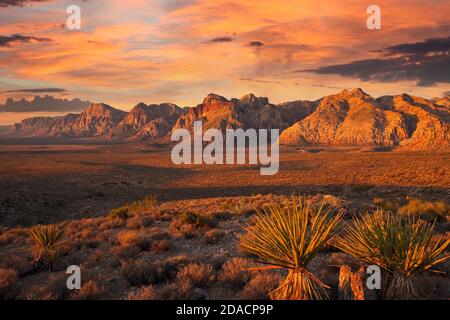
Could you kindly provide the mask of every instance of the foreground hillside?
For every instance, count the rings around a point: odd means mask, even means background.
[[[196,107],[182,109],[175,105],[168,103],[157,105],[138,104],[128,113],[103,104],[94,104],[80,114],[71,114],[55,118],[45,117],[26,119],[21,123],[16,125],[9,134],[16,137],[93,137],[117,141],[152,140],[168,136],[174,130],[181,128],[192,130],[194,121],[202,121],[204,129],[215,128],[223,130],[231,128],[254,129],[279,129],[281,133],[280,142],[284,144],[309,145],[365,145],[395,147],[410,150],[450,150],[450,101],[448,96],[441,99],[427,99],[410,96],[406,94],[373,98],[360,89],[344,90],[337,94],[324,97],[316,101],[299,100],[275,105],[270,103],[268,98],[255,96],[250,94],[238,99],[229,100],[216,94],[210,94]]]
[[[60,224],[63,235],[57,258],[50,270],[33,260],[35,242],[30,237],[30,229],[16,228],[0,230],[0,298],[35,299],[241,299],[267,299],[270,291],[277,287],[285,272],[276,270],[252,271],[247,269],[260,266],[251,255],[245,253],[239,246],[239,240],[246,227],[253,219],[255,212],[273,204],[286,202],[289,197],[271,195],[246,197],[175,201],[159,204],[152,197],[112,210],[109,216],[71,221]],[[327,244],[308,265],[308,269],[315,274],[330,287],[327,294],[334,299],[349,299],[349,290],[340,279],[346,273],[355,274],[352,279],[359,275],[358,270],[360,264],[349,256]],[[418,215],[424,223],[436,220],[437,225],[433,239],[446,238],[445,232],[449,231],[448,210],[443,203],[410,202],[398,210],[404,214],[422,206],[428,206],[429,214]],[[443,273],[424,272],[421,276],[422,299],[448,299],[449,278]],[[349,213],[360,214],[365,210],[373,210],[377,204],[396,211],[392,204],[384,203],[382,198],[365,208],[356,208],[343,199],[321,194],[305,198],[315,208],[324,201],[325,205],[335,209],[347,208],[346,220],[350,219]],[[65,268],[73,264],[81,266],[83,283],[82,290],[71,292],[67,290]],[[377,292],[352,292],[359,299],[377,299]],[[442,263],[435,269],[449,273],[449,263]]]

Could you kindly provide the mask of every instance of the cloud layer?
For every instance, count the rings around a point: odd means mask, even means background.
[[[288,0],[275,2],[271,0],[247,1],[237,0],[130,0],[125,3],[121,0],[76,1],[82,10],[82,30],[68,30],[63,26],[67,15],[64,9],[75,2],[70,0],[36,1],[0,0],[0,103],[10,97],[29,96],[30,92],[19,92],[31,88],[66,88],[71,97],[100,101],[125,109],[129,108],[138,101],[154,102],[169,101],[182,105],[195,105],[208,93],[215,92],[228,96],[240,96],[250,92],[263,96],[269,96],[276,102],[303,98],[312,99],[335,92],[337,87],[362,87],[373,95],[406,92],[426,97],[438,96],[443,92],[450,91],[448,49],[450,19],[447,0],[436,0],[425,3],[421,0],[383,0],[378,3],[382,13],[382,30],[371,31],[366,28],[367,1],[359,0],[330,1]],[[299,70],[310,72],[292,72]]]

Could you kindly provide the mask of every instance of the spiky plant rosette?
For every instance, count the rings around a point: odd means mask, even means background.
[[[49,265],[50,269],[56,259],[58,259],[60,255],[64,237],[64,227],[57,225],[42,225],[32,228],[29,232],[29,234],[34,243],[33,250],[35,262]]]
[[[449,254],[443,254],[450,241],[441,239],[432,243],[434,224],[421,223],[412,217],[407,218],[388,212],[384,212],[380,209],[374,214],[367,214],[360,218],[354,219],[352,223],[347,225],[337,237],[334,245],[339,249],[351,255],[362,262],[371,265],[377,265],[387,271],[390,276],[383,294],[386,299],[417,299],[420,295],[421,289],[415,276],[423,271],[429,270],[435,265],[444,261],[449,258]]]
[[[323,204],[317,209],[313,209],[300,198],[293,198],[284,205],[275,203],[268,208],[258,212],[254,218],[254,225],[248,227],[246,234],[242,236],[240,244],[242,248],[260,259],[259,262],[270,266],[255,269],[268,269],[283,268],[288,270],[288,275],[281,285],[270,294],[272,299],[287,300],[298,300],[323,299],[328,297],[325,289],[329,288],[308,269],[308,265],[325,244],[335,233],[344,213],[341,209],[337,214],[331,208],[325,209]]]

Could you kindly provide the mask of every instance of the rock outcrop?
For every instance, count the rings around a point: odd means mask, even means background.
[[[240,99],[233,99],[229,100],[221,96],[214,94],[209,94],[200,105],[191,109],[177,121],[173,129],[184,128],[192,130],[194,121],[203,121],[203,129],[216,128],[221,130],[238,128],[247,129],[251,128],[256,129],[271,129],[271,128],[283,130],[311,113],[315,110],[317,103],[309,101],[298,101],[285,103],[278,105],[270,104],[267,98],[263,97],[257,97],[252,94],[248,94]]]
[[[178,118],[184,113],[184,110],[173,104],[167,103],[156,105],[147,105],[143,103],[138,103],[112,131],[110,137],[114,139],[120,139],[137,140],[159,138],[167,135],[171,130]]]
[[[450,148],[449,121],[450,110],[445,99],[439,100],[440,104],[436,101],[405,95],[393,96],[385,96],[375,99],[368,95],[360,89],[345,90],[335,95],[327,96],[321,99],[317,108],[314,112],[285,130],[280,137],[280,142],[286,144],[293,144],[314,145],[318,144],[337,145],[366,145],[389,146],[401,146],[406,149],[419,150],[437,150]]]

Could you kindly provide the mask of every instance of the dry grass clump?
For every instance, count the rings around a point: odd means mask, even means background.
[[[373,204],[382,209],[388,211],[393,211],[397,210],[398,206],[397,204],[392,201],[391,200],[380,197],[374,197],[372,201]]]
[[[150,285],[151,286],[146,286],[139,288],[136,289],[128,293],[127,300],[154,300],[156,297],[156,291],[154,287]]]
[[[120,271],[121,275],[126,279],[131,286],[139,287],[144,285],[148,285],[156,282],[157,275],[157,271],[154,265],[151,263],[141,259],[129,262],[123,262]]]
[[[255,219],[255,225],[247,228],[247,232],[241,239],[241,248],[259,257],[262,263],[270,266],[257,269],[288,269],[288,274],[282,285],[271,293],[272,299],[293,300],[323,299],[329,297],[324,289],[329,288],[323,283],[308,269],[308,265],[315,256],[334,235],[341,220],[344,212],[340,211],[333,215],[332,208],[324,209],[323,205],[317,209],[313,209],[301,199],[292,197],[289,202],[283,205],[275,203],[267,210],[258,213]]]
[[[112,209],[110,212],[110,216],[114,218],[118,218],[123,220],[129,218],[134,215],[139,215],[145,213],[151,213],[157,215],[159,214],[159,203],[155,196],[149,195],[142,199],[125,205],[121,207]]]
[[[269,272],[265,272],[256,274],[245,286],[243,290],[240,295],[240,298],[246,300],[266,300],[270,299],[270,293],[278,287],[281,279],[278,273]]]
[[[130,215],[128,206],[127,208],[126,206],[123,207],[115,208],[111,209],[110,214],[110,215],[112,218],[124,220],[129,218]]]
[[[246,199],[242,197],[241,196],[238,200],[230,199],[226,201],[226,202],[222,204],[221,209],[227,212],[229,212],[236,215],[243,215],[255,212],[255,210],[252,201]]]
[[[402,215],[406,215],[418,217],[424,220],[428,221],[432,221],[436,220],[440,222],[445,222],[450,214],[450,206],[445,203],[446,202],[440,201],[432,202],[414,198],[408,198],[408,203],[398,209],[398,213]]]
[[[367,215],[359,219],[355,219],[352,224],[348,224],[347,227],[337,239],[335,243],[336,247],[365,263],[378,266],[389,272],[389,280],[384,290],[384,297],[388,299],[415,299],[420,297],[422,291],[417,279],[417,275],[424,271],[429,270],[437,264],[449,258],[448,254],[441,255],[450,243],[450,239],[431,244],[434,225],[419,223],[412,218],[405,219],[397,215],[387,212],[380,211],[376,214]]]
[[[130,231],[126,230],[128,231],[123,231],[119,232],[117,238],[120,245],[125,247],[130,246],[134,246],[139,248],[140,250],[145,251],[149,250],[151,248],[152,242],[151,238],[145,233],[132,230]]]
[[[120,271],[121,275],[126,279],[131,286],[143,286],[151,284],[155,284],[165,282],[175,278],[180,270],[186,263],[186,257],[182,256],[175,256],[165,259],[165,260],[152,263],[141,259],[139,259],[129,262],[122,261],[122,265]]]
[[[152,216],[139,214],[140,215],[134,215],[130,218],[127,221],[127,225],[126,223],[127,228],[132,229],[138,229],[147,227],[151,226],[154,222],[155,219]]]
[[[159,202],[155,196],[151,195],[149,195],[142,199],[131,203],[127,205],[127,206],[132,213],[146,213],[150,212],[157,211],[159,207]]]
[[[19,287],[19,279],[18,274],[15,270],[7,269],[0,268],[0,300],[14,299],[18,293]]]
[[[209,230],[205,233],[204,238],[205,242],[208,244],[213,244],[217,243],[223,239],[225,235],[225,232],[221,230],[215,228],[210,230]]]
[[[126,245],[128,246],[121,246],[113,247],[111,250],[112,255],[116,256],[120,259],[123,260],[127,260],[134,259],[138,256],[141,251],[138,247],[130,245]]]
[[[190,299],[192,296],[195,288],[193,286],[192,282],[186,281],[180,282],[176,281],[163,285],[158,292],[157,298],[161,300],[183,300]]]
[[[47,266],[51,269],[54,263],[57,259],[61,257],[64,237],[65,235],[63,227],[58,225],[41,225],[33,228],[29,231],[29,235],[33,242],[33,254],[35,262]]]
[[[154,240],[151,245],[151,251],[157,253],[159,253],[167,251],[170,249],[170,242],[167,240]]]
[[[78,290],[73,291],[73,292],[70,298],[74,300],[98,300],[102,298],[105,292],[103,288],[104,287],[99,287],[93,280],[89,280],[81,286],[82,287]]]
[[[237,257],[231,259],[223,264],[221,271],[219,272],[218,279],[226,285],[230,286],[234,288],[241,288],[251,279],[250,271],[246,269],[251,265],[250,261],[246,259]]]
[[[176,277],[179,282],[191,282],[193,286],[200,287],[207,287],[214,277],[212,265],[204,265],[196,263],[191,263],[181,268]]]
[[[214,226],[214,221],[209,217],[193,212],[184,212],[176,215],[175,219],[171,222],[170,227],[171,231],[176,234],[180,234],[186,238],[193,238],[198,235],[199,231],[204,231]]]
[[[46,282],[41,284],[37,286],[33,289],[29,290],[26,298],[32,300],[62,300],[67,299],[70,295],[71,291],[67,287],[66,280],[67,282],[67,275],[63,272],[51,274]]]

